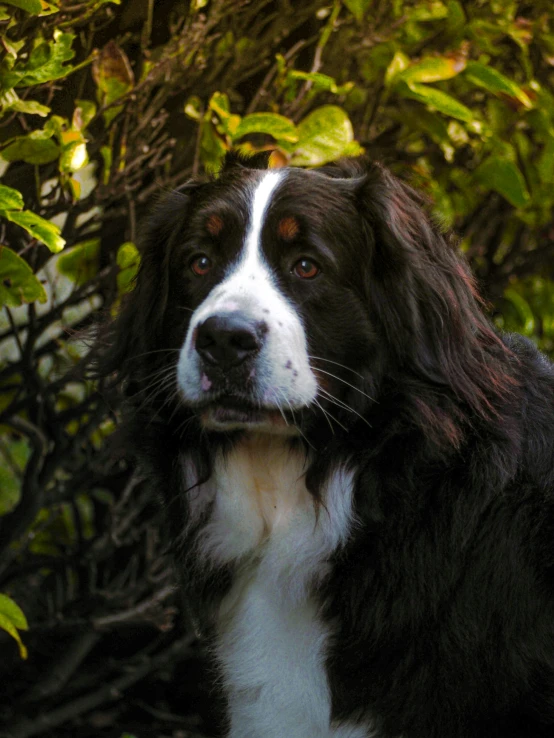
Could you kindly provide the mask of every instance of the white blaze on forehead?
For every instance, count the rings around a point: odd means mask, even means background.
[[[266,213],[275,189],[283,177],[282,173],[270,171],[261,180],[254,191],[249,229],[247,233],[245,245],[245,260],[249,260],[258,256],[261,245],[260,237],[264,222]]]

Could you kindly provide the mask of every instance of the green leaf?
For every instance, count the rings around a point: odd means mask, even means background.
[[[118,291],[119,295],[129,292],[133,289],[135,280],[140,264],[140,255],[135,245],[131,242],[126,242],[120,246],[117,253],[116,262],[120,269],[117,275],[117,281]]]
[[[219,92],[215,92],[210,99],[209,104],[209,108],[218,114],[219,118],[224,118],[230,115],[230,108],[229,99],[227,95]]]
[[[497,155],[491,155],[476,169],[474,175],[477,180],[488,188],[494,190],[500,194],[516,207],[524,207],[529,201],[529,196],[523,176],[516,163],[508,158]]]
[[[451,57],[427,57],[418,62],[413,64],[397,75],[396,81],[402,80],[410,84],[414,82],[422,82],[426,83],[449,79],[457,75],[465,69],[466,65],[466,61],[463,56],[458,55]]]
[[[65,244],[65,240],[60,235],[59,227],[30,211],[14,212],[10,211],[6,211],[1,214],[8,220],[22,227],[32,236],[42,242],[54,253],[62,250]]]
[[[43,117],[47,116],[50,111],[49,107],[32,100],[21,100],[14,89],[4,91],[0,96],[0,112],[5,113],[11,110],[16,112],[39,115]]]
[[[233,137],[234,140],[238,139],[245,135],[252,133],[264,133],[270,135],[277,140],[282,140],[294,143],[298,140],[298,133],[296,127],[292,121],[284,116],[271,113],[254,113],[243,117]]]
[[[0,611],[0,629],[2,629],[14,638],[18,644],[20,655],[22,659],[26,659],[28,654],[27,650],[22,642],[17,630],[11,621],[4,615]]]
[[[554,131],[546,142],[537,164],[537,168],[541,181],[545,184],[551,183],[554,179]]]
[[[188,98],[184,106],[184,113],[190,118],[198,122],[202,119],[203,107],[201,99],[198,96],[194,95]]]
[[[353,129],[350,119],[344,110],[338,106],[326,105],[315,110],[300,122],[298,126],[299,141],[291,161],[291,165],[306,166],[315,166],[323,164],[341,156],[345,155],[345,151],[352,151],[352,147],[348,148],[354,141]]]
[[[15,139],[4,148],[0,153],[1,158],[8,162],[19,161],[23,161],[30,164],[45,164],[54,161],[59,157],[60,149],[56,143],[49,138],[44,138],[34,137],[31,135],[19,137]]]
[[[365,12],[371,5],[371,0],[343,0],[344,4],[350,11],[358,21],[362,20]]]
[[[224,157],[229,148],[218,133],[215,127],[210,123],[205,121],[202,123],[201,144],[200,148],[202,161],[206,170],[211,173],[217,172],[220,168]]]
[[[313,83],[313,89],[319,91],[328,91],[333,94],[342,95],[351,91],[354,85],[351,81],[339,86],[333,77],[325,74],[313,72],[306,72],[298,70],[290,70],[288,74],[288,79],[309,81]]]
[[[533,335],[535,328],[535,320],[532,309],[526,299],[513,288],[507,288],[504,293],[504,298],[513,304],[522,322],[522,325],[519,330],[526,335]]]
[[[82,141],[73,141],[62,147],[59,166],[61,172],[70,173],[75,172],[84,167],[89,162],[86,143]]]
[[[58,271],[79,286],[85,283],[94,277],[97,272],[99,263],[100,240],[96,238],[79,243],[59,257],[57,261]]]
[[[112,147],[104,145],[100,149],[100,153],[102,157],[103,163],[103,169],[102,180],[104,185],[107,185],[109,183],[113,158]]]
[[[25,11],[31,14],[40,14],[42,10],[42,5],[40,0],[2,0],[4,4],[16,7]]]
[[[5,90],[14,87],[27,87],[62,78],[74,71],[78,67],[65,66],[65,62],[71,60],[75,54],[72,48],[72,44],[76,34],[64,33],[57,28],[53,35],[53,41],[44,42],[33,49],[26,65],[16,66],[11,72],[3,73],[0,77],[0,84]]]
[[[394,55],[386,70],[384,82],[385,82],[385,86],[390,86],[399,74],[408,68],[411,60],[403,53],[397,51]]]
[[[427,105],[444,114],[470,123],[475,117],[470,109],[451,96],[441,90],[418,83],[412,83],[409,85],[405,83],[400,83],[396,89],[399,94],[404,97],[417,100]]]
[[[24,206],[23,198],[20,192],[12,188],[0,184],[0,210],[21,210]]]
[[[0,305],[7,305],[11,307],[16,307],[26,303],[31,303],[35,301],[45,302],[47,298],[44,288],[26,261],[13,251],[5,246],[0,245]]]
[[[0,613],[9,619],[18,630],[28,630],[28,624],[25,616],[23,612],[13,600],[4,594],[0,594]]]
[[[76,105],[72,119],[72,129],[79,131],[84,131],[92,120],[96,114],[96,105],[94,102],[87,100],[75,100]]]
[[[31,453],[29,443],[26,438],[14,438],[5,435],[0,450],[0,516],[10,512],[19,503],[21,496],[21,486],[25,468]],[[20,374],[12,374],[0,384],[0,412],[5,410],[17,394],[16,388],[8,390],[4,384],[20,384],[23,380]]]
[[[97,96],[101,106],[109,106],[132,89],[134,85],[134,75],[128,58],[124,52],[114,41],[110,40],[97,55],[93,61],[92,72],[93,78],[97,86]],[[113,106],[104,112],[105,122],[108,126],[121,111],[122,106]]]
[[[27,659],[27,650],[23,644],[19,635],[18,630],[28,630],[28,626],[26,618],[23,612],[13,600],[4,594],[0,594],[0,627],[15,639],[19,648],[21,658]]]
[[[422,22],[439,20],[447,17],[449,12],[447,7],[441,2],[437,0],[423,3],[419,2],[415,3],[413,8],[409,13],[410,19]]]
[[[478,62],[468,62],[465,73],[467,79],[474,84],[496,94],[502,93],[516,99],[520,102],[527,108],[532,108],[533,104],[529,97],[520,86],[493,68]]]

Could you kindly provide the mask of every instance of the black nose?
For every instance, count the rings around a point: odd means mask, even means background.
[[[238,313],[222,315],[216,315],[209,318],[198,326],[196,338],[196,349],[203,359],[209,363],[224,368],[236,366],[255,354],[262,348],[264,335],[267,331],[267,325],[262,321],[258,322],[247,318]]]

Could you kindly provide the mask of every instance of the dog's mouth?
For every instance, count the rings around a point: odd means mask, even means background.
[[[222,396],[212,401],[200,409],[200,416],[202,424],[206,429],[217,430],[249,429],[258,430],[267,430],[271,432],[296,434],[297,432],[291,419],[288,418],[285,412],[276,408],[259,406],[246,398],[235,396]]]

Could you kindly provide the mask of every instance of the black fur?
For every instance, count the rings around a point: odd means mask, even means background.
[[[303,249],[325,265],[325,278],[301,285],[280,276],[280,286],[300,312],[307,330],[311,354],[348,366],[349,372],[335,365],[333,373],[354,387],[320,373],[332,393],[358,414],[327,405],[341,426],[327,423],[317,407],[295,415],[306,440],[316,451],[307,476],[308,488],[317,500],[328,471],[341,461],[356,470],[355,511],[362,524],[333,559],[330,574],[317,593],[324,616],[336,630],[327,664],[334,719],[372,718],[380,738],[544,738],[554,735],[554,377],[553,368],[529,341],[517,336],[499,337],[488,323],[468,269],[452,241],[424,214],[422,198],[377,165],[347,160],[312,172],[291,169],[274,211],[281,215],[293,210],[300,224]],[[240,434],[202,433],[193,409],[186,408],[168,386],[151,387],[155,372],[174,367],[192,312],[221,276],[217,271],[199,287],[184,266],[186,255],[202,241],[203,249],[223,248],[230,261],[240,248],[247,213],[241,187],[267,162],[232,160],[216,181],[191,183],[168,197],[153,214],[143,246],[142,264],[136,288],[100,348],[100,372],[123,379],[128,399],[125,423],[132,444],[168,508],[183,584],[209,633],[211,614],[232,581],[233,571],[198,572],[182,532],[186,509],[180,462],[183,447],[192,455],[201,478],[209,478],[214,450],[235,443]],[[201,224],[214,209],[228,213],[224,246],[211,243]],[[271,242],[271,211],[264,248],[275,271],[291,257],[283,243]],[[330,366],[313,360],[315,372]]]

